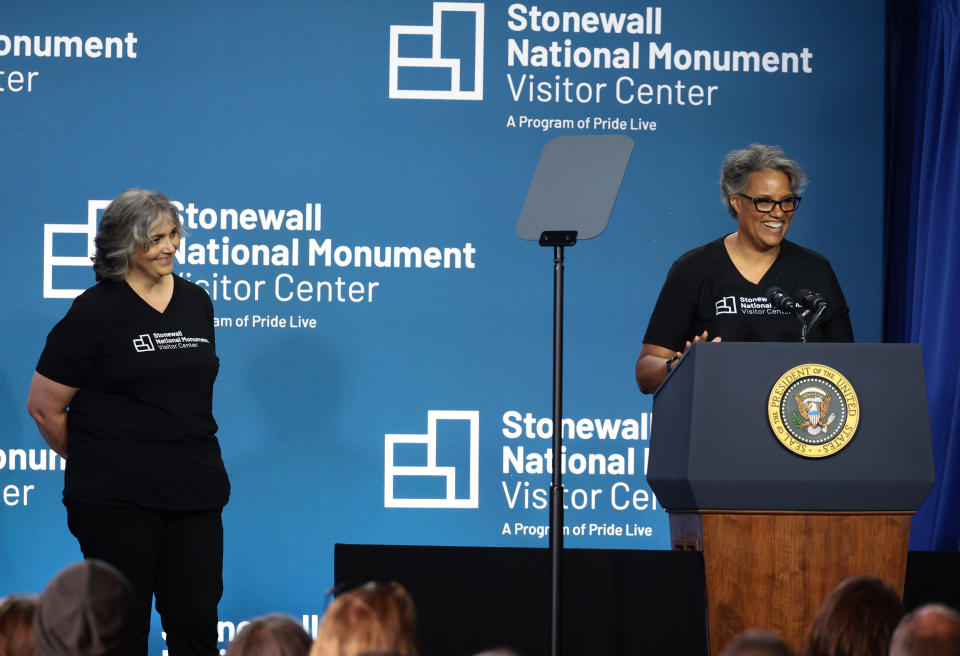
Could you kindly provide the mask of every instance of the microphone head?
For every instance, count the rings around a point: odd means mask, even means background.
[[[821,294],[807,289],[800,289],[797,294],[797,299],[804,308],[814,311],[819,311],[827,307],[827,302]]]
[[[766,296],[775,309],[786,312],[794,312],[797,308],[796,300],[790,296],[780,287],[774,286],[767,289]]]

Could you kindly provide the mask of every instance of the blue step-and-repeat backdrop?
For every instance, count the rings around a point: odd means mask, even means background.
[[[188,234],[178,253],[177,273],[205,287],[214,301],[221,369],[214,400],[223,454],[234,488],[225,516],[226,546],[221,648],[242,620],[270,611],[288,612],[315,628],[331,578],[334,542],[546,547],[551,424],[552,251],[515,237],[516,223],[542,149],[553,136],[626,133],[636,144],[607,231],[566,251],[565,423],[568,547],[655,549],[668,547],[668,521],[645,480],[651,404],[635,387],[633,368],[652,307],[669,265],[680,253],[736,229],[719,198],[719,166],[725,153],[753,142],[779,144],[812,178],[789,237],[829,257],[848,296],[858,341],[880,341],[882,275],[883,3],[678,0],[646,5],[618,0],[563,0],[547,3],[392,1],[343,2],[234,0],[82,3],[46,0],[11,0],[0,7],[0,121],[3,151],[0,211],[7,263],[0,310],[0,593],[39,591],[56,570],[81,557],[60,503],[63,461],[46,449],[25,409],[27,388],[46,335],[79,291],[94,283],[87,256],[100,212],[125,187],[157,188],[178,202]],[[165,649],[156,617],[151,652]]]

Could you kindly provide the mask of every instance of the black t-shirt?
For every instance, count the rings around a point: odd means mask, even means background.
[[[725,341],[800,341],[801,323],[794,315],[774,309],[764,294],[771,286],[779,286],[791,295],[805,288],[820,293],[828,303],[828,309],[807,336],[808,341],[851,342],[853,337],[847,304],[831,266],[822,255],[786,240],[782,241],[778,257],[757,285],[747,280],[737,271],[721,238],[686,253],[675,261],[668,274],[651,317],[643,342],[682,352],[686,341],[707,330],[709,339],[719,336]]]
[[[134,505],[158,510],[185,511],[218,509],[227,503],[230,488],[216,435],[217,425],[212,414],[212,390],[220,364],[215,349],[212,302],[200,287],[174,275],[174,291],[168,307],[161,314],[140,298],[126,282],[102,281],[76,298],[66,316],[51,330],[36,371],[61,384],[80,388],[71,403],[67,417],[68,453],[63,502],[109,505]]]

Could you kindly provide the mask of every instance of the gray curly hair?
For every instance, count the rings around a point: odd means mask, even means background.
[[[779,171],[788,177],[792,194],[800,194],[808,182],[808,179],[797,162],[785,156],[779,147],[759,144],[752,144],[745,149],[732,151],[724,158],[720,182],[723,203],[731,215],[736,217],[736,213],[731,204],[730,198],[742,192],[746,187],[751,173],[768,170]]]
[[[92,260],[97,280],[123,280],[127,274],[130,256],[139,248],[149,248],[151,228],[164,219],[172,219],[178,236],[185,237],[185,231],[180,221],[177,209],[166,196],[158,192],[135,188],[123,190],[108,206],[101,217],[95,241],[96,250]]]

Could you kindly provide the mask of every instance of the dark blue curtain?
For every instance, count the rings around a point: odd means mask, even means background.
[[[960,340],[960,0],[888,0],[887,67],[886,273],[885,341],[922,344],[937,478],[936,484],[912,522],[911,549],[956,551],[960,545]]]

